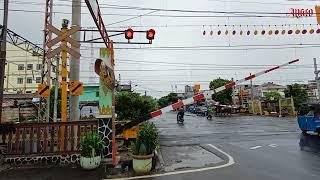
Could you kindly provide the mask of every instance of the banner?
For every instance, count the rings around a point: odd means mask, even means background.
[[[115,83],[114,72],[113,53],[112,49],[108,48],[100,48],[100,59],[97,59],[95,63],[95,72],[99,75],[100,79],[99,84],[99,111],[100,115],[107,115],[111,116],[112,114],[112,94],[114,87]]]

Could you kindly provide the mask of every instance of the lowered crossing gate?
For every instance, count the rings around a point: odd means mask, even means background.
[[[299,61],[299,59],[294,60],[281,65],[277,66],[271,68],[251,75],[239,80],[232,82],[220,87],[213,90],[209,90],[199,94],[187,99],[181,100],[175,103],[168,106],[152,112],[142,117],[140,117],[136,120],[128,123],[123,126],[118,125],[116,128],[116,132],[117,134],[121,133],[124,129],[128,129],[138,124],[151,119],[154,119],[164,114],[182,107],[186,105],[188,105],[200,100],[205,99],[211,98],[213,94],[217,93],[226,89],[232,88],[233,87],[241,83],[255,78],[262,75],[273,71],[281,68],[295,63]]]

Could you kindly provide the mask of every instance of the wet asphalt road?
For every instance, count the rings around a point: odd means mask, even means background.
[[[320,137],[301,135],[294,118],[282,118],[250,116],[215,117],[210,121],[203,117],[185,116],[185,121],[184,125],[177,125],[175,118],[176,115],[170,113],[154,121],[160,131],[160,139],[162,147],[169,146],[194,146],[211,144],[219,148],[233,157],[236,163],[225,168],[176,175],[148,178],[154,180],[207,180],[215,179],[222,180],[278,180],[288,179],[292,180],[313,179],[319,179],[320,175]],[[0,173],[0,180],[59,180],[61,179],[72,180],[102,179],[105,175],[102,168],[92,171],[84,171],[80,168],[63,168],[43,168],[21,169],[14,169]]]
[[[209,144],[213,144],[233,157],[236,163],[226,168],[184,174],[150,178],[148,179],[184,179],[202,179],[253,180],[269,180],[273,179],[278,180],[288,179],[292,180],[311,179],[320,179],[320,136],[302,135],[297,126],[295,118],[287,118],[248,116],[215,117],[210,121],[203,117],[186,116],[184,125],[177,125],[175,119],[175,114],[169,114],[155,121],[156,124],[160,131],[160,140],[161,146],[187,146]]]

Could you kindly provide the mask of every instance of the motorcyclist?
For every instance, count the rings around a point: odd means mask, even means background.
[[[183,107],[182,107],[178,109],[177,118],[177,120],[179,120],[179,116],[181,116],[181,119],[184,119],[184,111]]]
[[[211,116],[212,117],[213,112],[213,108],[210,106],[208,106],[207,111],[207,117]]]

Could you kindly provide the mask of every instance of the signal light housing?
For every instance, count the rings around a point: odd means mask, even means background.
[[[125,31],[125,38],[129,40],[132,39],[133,39],[134,31],[130,28],[126,30]]]
[[[155,30],[153,29],[149,29],[146,34],[146,38],[151,41],[152,40],[154,39],[155,34]]]

